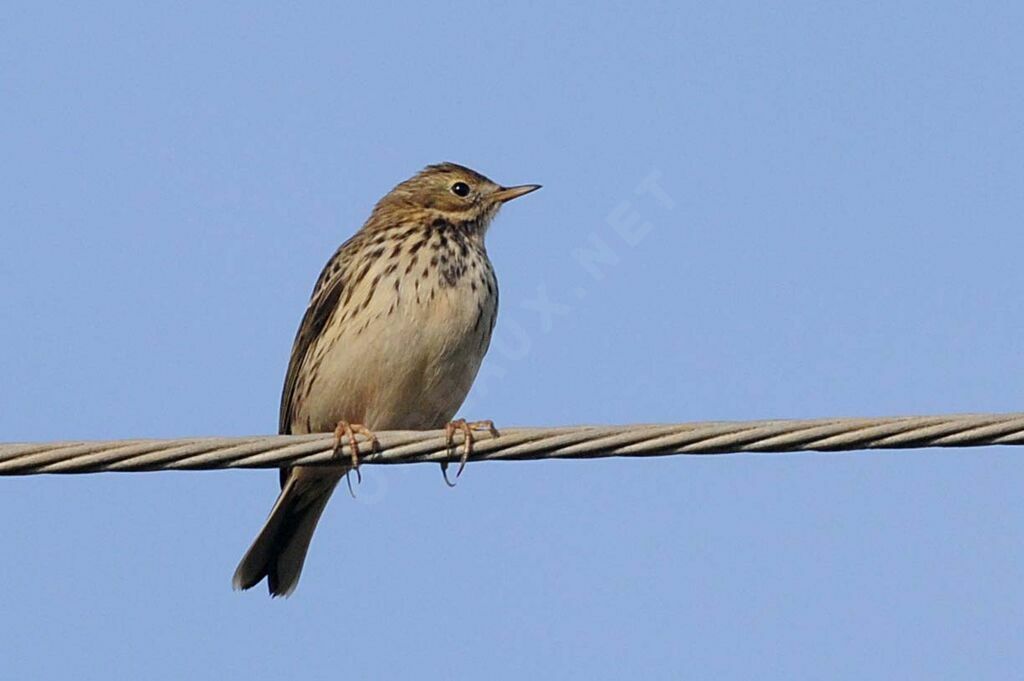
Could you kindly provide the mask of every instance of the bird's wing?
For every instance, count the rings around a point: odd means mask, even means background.
[[[295,338],[282,393],[279,417],[279,434],[290,434],[294,413],[295,391],[299,375],[315,340],[319,337],[338,305],[344,286],[346,258],[351,239],[342,245],[326,265],[319,278]]]

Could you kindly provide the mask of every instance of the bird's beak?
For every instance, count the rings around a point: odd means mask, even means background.
[[[510,187],[502,187],[492,195],[493,199],[499,202],[504,203],[513,199],[523,196],[541,188],[541,185],[535,184],[527,184]]]

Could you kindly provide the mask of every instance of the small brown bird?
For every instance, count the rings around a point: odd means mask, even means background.
[[[449,162],[428,167],[400,184],[378,202],[364,226],[337,250],[321,273],[295,339],[281,399],[279,433],[288,434],[335,432],[337,446],[347,437],[354,456],[336,467],[294,467],[280,470],[281,492],[262,530],[238,566],[233,579],[234,588],[249,589],[266,577],[271,596],[287,596],[295,589],[315,527],[338,481],[358,466],[357,432],[373,439],[372,430],[446,428],[450,444],[454,430],[461,429],[470,443],[472,427],[494,427],[488,422],[451,421],[470,388],[489,345],[498,307],[497,281],[483,243],[488,226],[503,203],[536,190],[540,185],[502,187],[474,171]]]

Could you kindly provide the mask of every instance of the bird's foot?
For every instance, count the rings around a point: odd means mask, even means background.
[[[343,451],[345,438],[348,439],[350,450],[350,465],[345,474],[346,481],[351,496],[355,499],[355,495],[349,474],[355,470],[357,483],[361,484],[361,474],[359,470],[360,462],[360,454],[359,445],[356,435],[364,435],[370,444],[371,451],[375,451],[380,446],[376,435],[362,424],[353,424],[346,421],[339,421],[334,433],[335,437],[334,455],[340,458]]]
[[[445,428],[446,444],[450,451],[455,449],[454,437],[456,432],[461,432],[463,436],[463,450],[455,477],[458,478],[461,474],[473,449],[474,437],[473,432],[486,430],[494,437],[498,437],[499,433],[492,420],[468,422],[464,419],[457,419],[447,424]],[[451,482],[447,474],[448,462],[444,461],[440,463],[445,482],[450,487],[454,487],[455,483]]]

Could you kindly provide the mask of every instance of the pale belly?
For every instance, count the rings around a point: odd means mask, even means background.
[[[436,290],[434,297],[418,304],[406,297],[388,314],[388,306],[381,305],[382,312],[362,318],[357,317],[340,329],[336,337],[325,336],[311,354],[321,358],[302,410],[295,414],[293,421],[296,431],[327,432],[342,420],[365,425],[372,430],[440,428],[454,417],[469,391],[488,346],[496,304],[480,289],[472,292],[467,285],[452,288]]]

